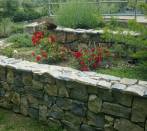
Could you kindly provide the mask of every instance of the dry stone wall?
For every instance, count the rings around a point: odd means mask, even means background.
[[[50,126],[58,126],[63,128],[67,131],[147,131],[147,82],[138,80],[123,78],[100,74],[93,72],[82,72],[71,68],[48,65],[39,64],[31,62],[19,60],[12,58],[8,58],[4,56],[0,56],[0,107],[12,110],[17,113],[20,113],[26,116],[29,116],[35,119],[42,121]]]

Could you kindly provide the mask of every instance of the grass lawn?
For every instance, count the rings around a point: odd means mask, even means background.
[[[97,73],[107,74],[116,76],[120,77],[124,77],[133,79],[146,80],[147,80],[147,73],[142,70],[141,67],[131,67],[133,68],[125,67],[112,67],[114,68],[106,69],[102,69],[102,68],[97,70]]]
[[[61,130],[53,128],[52,129],[48,127],[37,121],[31,119],[27,117],[21,116],[23,115],[16,114],[6,110],[2,109],[0,109],[0,131],[61,131]]]

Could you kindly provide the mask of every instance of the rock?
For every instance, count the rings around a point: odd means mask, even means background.
[[[81,130],[79,131],[96,131],[93,127],[85,124],[82,124],[81,126]]]
[[[84,103],[76,101],[72,101],[72,105],[71,110],[72,113],[78,116],[84,117],[86,114],[86,105]]]
[[[84,101],[84,102],[87,101],[88,97],[87,89],[86,86],[76,83],[76,84],[72,86],[72,88],[70,92],[70,97],[77,100]]]
[[[0,88],[0,97],[4,97],[5,95],[5,90],[2,88]]]
[[[50,85],[49,84],[45,85],[44,89],[45,87],[45,92],[50,96],[57,96],[57,93],[58,89],[56,85]]]
[[[101,80],[97,83],[98,87],[100,86],[107,89],[108,87],[108,90],[111,86],[111,82],[108,82],[104,80]]]
[[[147,81],[141,81],[141,80],[137,83],[140,85],[147,87]]]
[[[147,91],[147,88],[143,86],[137,85],[133,85],[128,87],[124,90],[127,92],[138,95],[143,96],[144,96],[146,91]]]
[[[80,125],[82,122],[82,118],[77,116],[72,113],[69,112],[65,112],[64,116],[64,120],[69,122],[76,126],[80,126]]]
[[[91,112],[95,113],[99,113],[101,109],[102,104],[102,100],[98,97],[95,95],[90,95],[89,97],[88,104],[88,108]]]
[[[133,123],[128,120],[124,119],[120,118],[122,119],[117,119],[114,124],[114,128],[119,131],[124,131],[125,128],[125,131],[143,131],[145,130],[141,127]]]
[[[104,115],[102,114],[95,114],[91,112],[88,112],[87,121],[88,121],[88,125],[97,127],[103,129],[104,127]]]
[[[16,105],[20,105],[20,95],[18,93],[14,93],[12,98],[11,101],[12,103]]]
[[[2,88],[3,88],[8,91],[12,90],[11,89],[11,86],[6,82],[1,82],[2,86]]]
[[[116,103],[126,106],[131,107],[132,103],[133,96],[131,96],[131,95],[118,92],[113,92],[112,94],[114,99]]]
[[[31,88],[38,90],[43,90],[43,84],[39,81],[33,80],[32,83],[33,83],[33,87]]]
[[[124,78],[122,79],[121,79],[120,83],[127,85],[133,85],[137,83],[137,80],[136,79],[132,79]]]
[[[47,122],[48,126],[52,128],[55,127],[58,129],[62,127],[62,126],[59,120],[57,120],[53,118],[48,118]]]
[[[59,119],[57,120],[62,119],[63,119],[64,115],[63,109],[62,111],[60,108],[55,105],[54,104],[48,112],[48,116],[54,118],[55,119]]]
[[[147,131],[147,121],[146,119],[145,127],[145,131]]]
[[[30,95],[27,95],[28,103],[30,107],[38,109],[39,107],[39,101],[34,97]]]
[[[102,98],[102,100],[110,102],[113,102],[114,101],[114,97],[112,96],[112,92],[110,90],[104,89],[98,89],[98,92],[97,93],[100,98]]]
[[[0,81],[6,81],[6,68],[0,65]]]
[[[80,131],[79,127],[80,129],[80,125],[75,125],[72,123],[68,121],[64,120],[62,120],[62,122],[64,126],[64,130],[62,131]]]
[[[127,86],[123,84],[115,83],[117,84],[112,85],[111,88],[115,90],[122,90],[126,89]]]
[[[131,120],[134,122],[144,122],[147,116],[147,99],[143,99],[136,97],[135,97],[133,102],[132,109],[132,115]]]
[[[46,104],[49,108],[53,105],[55,104],[56,100],[56,98],[54,97],[48,96],[46,93],[44,96],[44,100]]]
[[[28,111],[29,116],[34,119],[37,119],[38,121],[39,117],[39,110],[35,108],[29,108]]]
[[[13,112],[18,113],[20,112],[20,106],[13,104]]]
[[[120,117],[129,118],[131,113],[131,109],[120,105],[106,102],[104,102],[102,106],[102,112],[106,113],[107,114],[108,114]]]
[[[31,86],[32,84],[32,73],[23,73],[23,79],[22,77],[23,81],[23,84],[26,86]]]
[[[46,121],[47,119],[47,107],[44,105],[40,105],[39,108],[39,120],[42,121]]]
[[[69,97],[68,91],[67,91],[66,87],[65,82],[60,80],[56,80],[56,84],[58,88],[58,95],[61,97]]]
[[[27,97],[25,96],[21,96],[21,100],[20,103],[21,103],[20,107],[20,111],[23,115],[27,116],[28,114],[28,104]]]
[[[42,74],[44,75],[39,76],[38,80],[39,79],[42,83],[48,84],[55,85],[56,81],[55,82],[55,78],[53,78],[50,74],[46,73]]]
[[[107,131],[114,131],[113,126],[114,120],[115,119],[109,116],[105,116],[105,123],[104,130]]]
[[[7,69],[7,82],[11,84],[14,83],[14,71],[11,69]]]
[[[72,100],[71,99],[63,98],[57,98],[56,103],[56,105],[60,108],[64,110],[71,110],[72,106]]]

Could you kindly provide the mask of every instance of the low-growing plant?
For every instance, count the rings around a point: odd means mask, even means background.
[[[31,36],[29,34],[25,33],[23,34],[15,34],[11,36],[6,40],[9,42],[14,44],[12,45],[16,48],[27,47],[32,47],[32,45]]]
[[[103,23],[102,21],[102,17],[101,17],[96,5],[88,3],[88,0],[71,0],[62,5],[61,4],[58,10],[57,10],[55,14],[56,14],[56,19],[55,19],[57,23],[58,24],[62,26],[74,28],[94,28],[99,26]]]
[[[51,63],[55,63],[60,61],[65,60],[68,58],[68,54],[69,50],[65,47],[64,46],[57,43],[56,40],[56,36],[52,35],[47,36],[42,32],[35,32],[33,36],[32,37],[32,43],[34,47],[38,49],[39,50],[37,50],[33,52],[32,51],[32,56],[34,57],[36,62],[42,62]]]

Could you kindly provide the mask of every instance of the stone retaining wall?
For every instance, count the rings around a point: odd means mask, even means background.
[[[26,116],[29,116],[35,119],[42,121],[50,126],[60,126],[67,131],[147,131],[147,82],[138,80],[123,78],[116,77],[107,75],[99,74],[92,72],[82,72],[71,68],[39,64],[31,62],[13,59],[2,56],[0,56],[0,107],[12,110],[17,113],[20,113]]]

